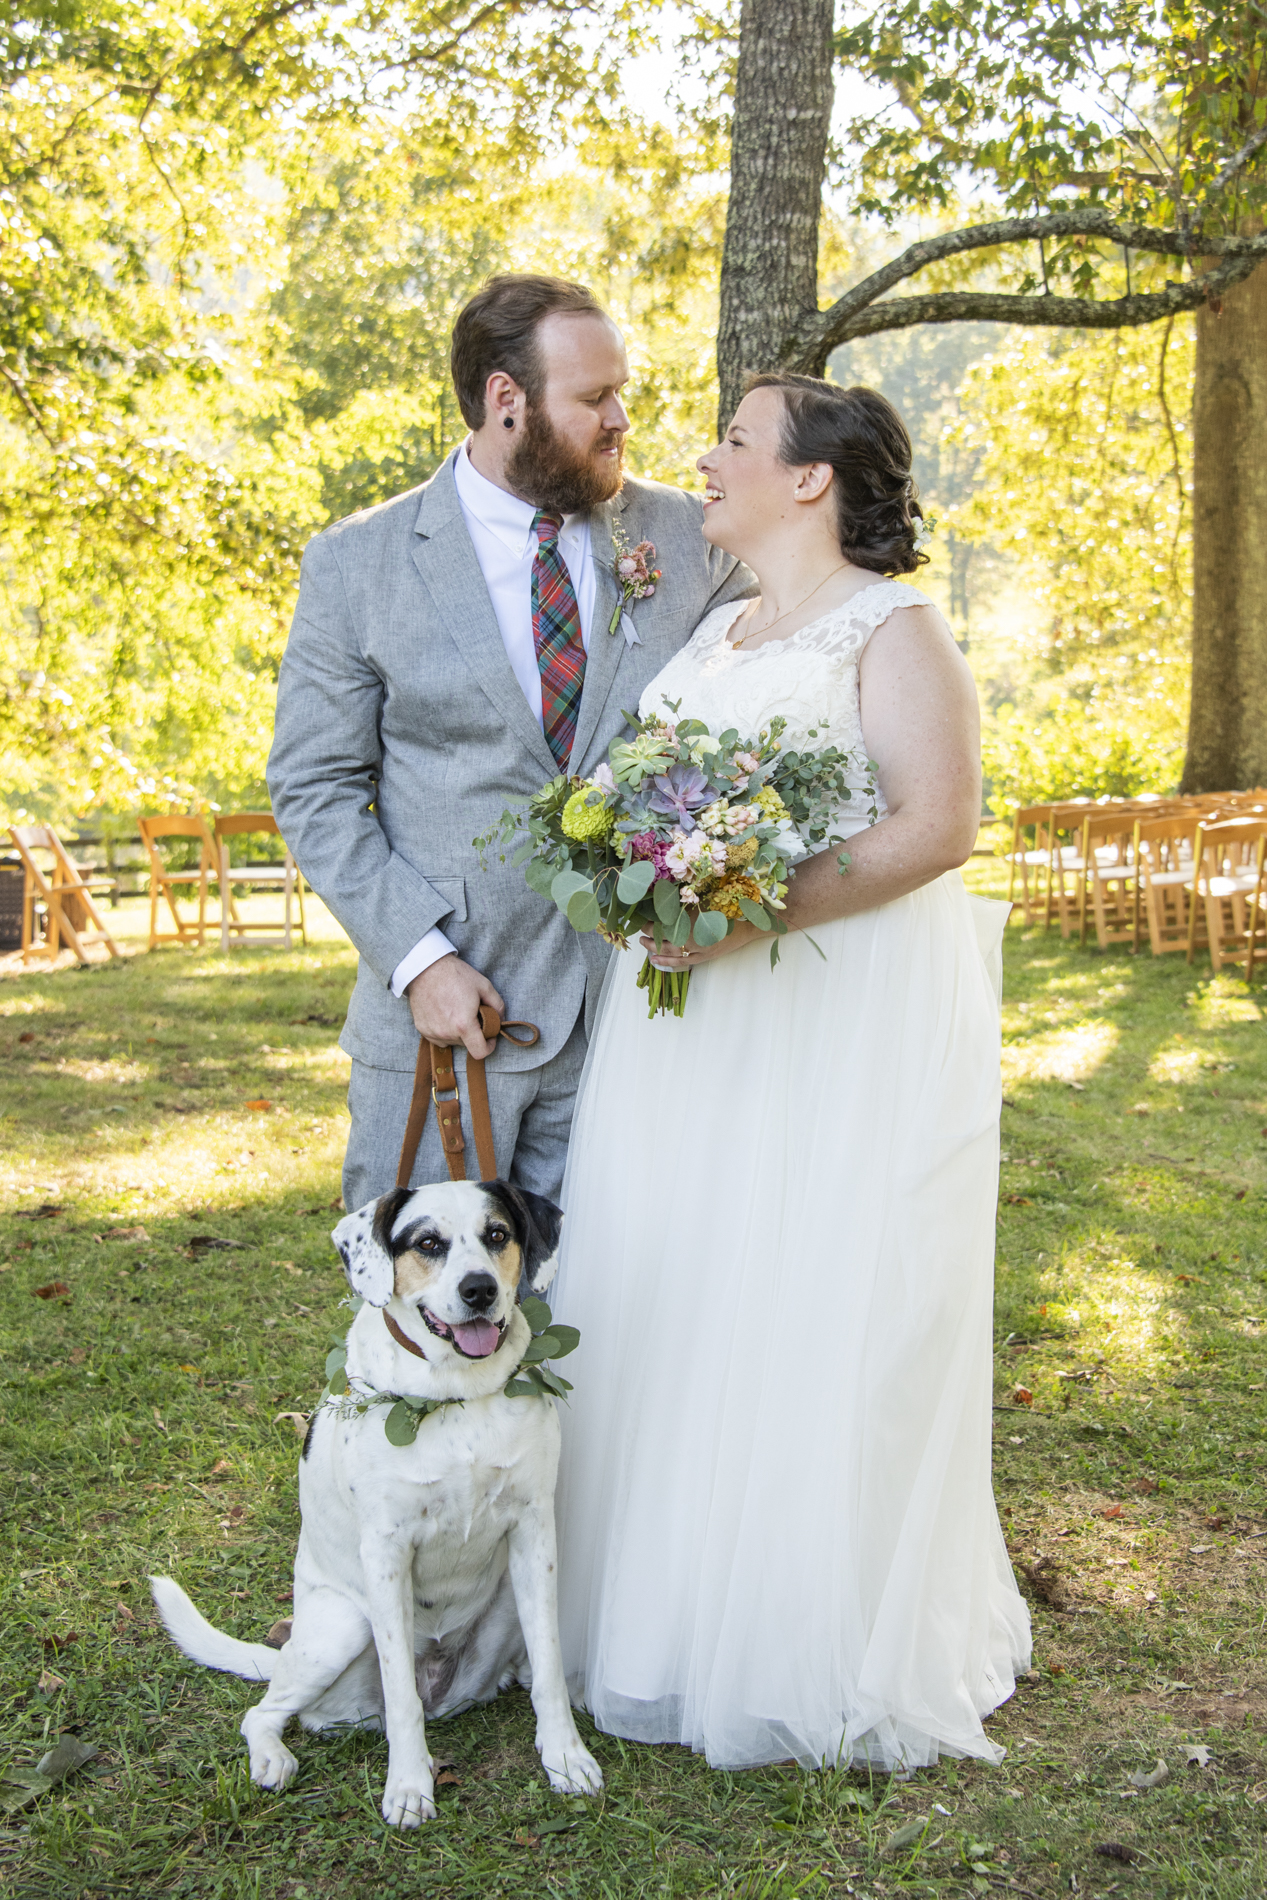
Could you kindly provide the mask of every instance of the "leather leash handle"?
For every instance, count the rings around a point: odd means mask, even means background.
[[[413,1090],[398,1167],[396,1186],[408,1187],[426,1121],[429,1100],[434,1100],[441,1142],[451,1180],[460,1181],[467,1179],[465,1143],[462,1130],[461,1105],[452,1047],[420,1038]],[[481,1180],[496,1179],[497,1171],[484,1059],[468,1055],[467,1077],[471,1124]],[[502,1022],[499,1013],[489,1005],[479,1009],[480,1026],[487,1040],[495,1042],[500,1036],[522,1047],[531,1047],[541,1039],[538,1027],[526,1022]],[[511,1034],[512,1029],[525,1032],[520,1035]]]

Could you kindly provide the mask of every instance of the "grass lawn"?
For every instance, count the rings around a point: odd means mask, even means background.
[[[175,1573],[214,1622],[257,1640],[286,1611],[295,1533],[296,1418],[313,1404],[344,1287],[328,1234],[339,1189],[346,1063],[335,1047],[354,959],[331,929],[305,950],[159,952],[100,969],[10,974],[0,984],[0,1041],[6,1060],[0,1188],[0,1303],[4,1316],[4,1728],[0,1868],[14,1900],[147,1895],[315,1900],[320,1896],[514,1896],[1008,1894],[1244,1897],[1266,1895],[1267,1515],[1263,1428],[1267,1413],[1267,1001],[1180,959],[1101,953],[1014,928],[1008,934],[995,1434],[999,1504],[1035,1615],[1036,1670],[989,1726],[1009,1752],[1000,1769],[948,1761],[903,1783],[777,1767],[740,1775],[713,1773],[684,1751],[642,1749],[585,1731],[608,1776],[600,1802],[553,1797],[534,1759],[530,1706],[520,1692],[431,1730],[441,1816],[416,1835],[391,1835],[377,1814],[386,1750],[379,1737],[301,1738],[299,1779],[282,1797],[252,1790],[236,1725],[258,1688],[186,1664],[156,1626],[144,1578],[153,1569]],[[68,1732],[98,1749],[89,1765],[49,1791],[28,1780],[42,1754]]]

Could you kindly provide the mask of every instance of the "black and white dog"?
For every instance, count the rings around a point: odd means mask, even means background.
[[[553,1789],[577,1794],[598,1792],[602,1772],[579,1740],[565,1684],[558,1636],[553,1501],[561,1434],[553,1402],[502,1391],[531,1342],[530,1328],[516,1301],[521,1272],[534,1293],[548,1285],[556,1268],[562,1211],[544,1198],[499,1181],[397,1189],[342,1219],[333,1232],[352,1289],[364,1298],[347,1343],[348,1399],[328,1398],[313,1416],[299,1466],[301,1529],[295,1565],[293,1629],[281,1650],[236,1639],[210,1626],[173,1579],[152,1578],[156,1603],[172,1639],[193,1661],[270,1684],[267,1693],[242,1721],[253,1780],[266,1788],[283,1788],[298,1768],[281,1735],[292,1715],[313,1731],[346,1723],[386,1728],[390,1756],[382,1809],[388,1823],[409,1828],[434,1815],[432,1762],[425,1738],[424,1711],[439,1717],[492,1697],[516,1680],[530,1689],[537,1721],[536,1746]],[[464,1401],[426,1415],[410,1446],[387,1441],[382,1403],[357,1411],[354,1401],[372,1393]]]

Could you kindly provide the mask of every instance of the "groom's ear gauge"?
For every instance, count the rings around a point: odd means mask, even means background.
[[[515,424],[513,415],[506,415],[503,420],[503,427],[508,430],[513,430]]]

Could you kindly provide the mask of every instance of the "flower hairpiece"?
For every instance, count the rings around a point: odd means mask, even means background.
[[[913,548],[916,553],[922,552],[932,540],[937,526],[937,516],[920,517],[912,522],[913,538]]]

